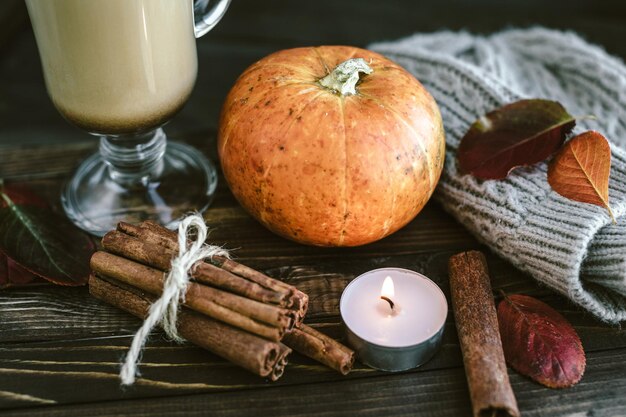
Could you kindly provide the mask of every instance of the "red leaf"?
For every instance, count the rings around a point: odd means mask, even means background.
[[[25,187],[16,185],[4,186],[0,183],[0,250],[21,268],[15,273],[26,279],[26,271],[59,285],[77,286],[86,284],[90,273],[89,260],[95,249],[93,241],[64,217],[57,215],[46,205],[44,200]],[[6,273],[7,277],[14,272],[9,272],[9,265],[7,260]]]
[[[29,205],[49,209],[49,206],[45,200],[39,196],[35,194],[32,190],[25,186],[20,184],[3,184],[0,179],[0,188],[5,194],[9,196],[12,202],[17,205]],[[7,208],[7,200],[0,198],[0,208]]]
[[[539,99],[529,99],[512,103],[490,112],[473,123],[469,130],[462,139],[457,154],[460,170],[482,179],[501,179],[506,177],[508,173],[517,167],[531,165],[544,160],[558,150],[575,125],[575,120],[558,102]]]
[[[0,289],[12,287],[18,287],[38,284],[44,282],[41,278],[23,268],[13,260],[7,257],[4,253],[0,252]]]
[[[600,133],[593,131],[587,131],[572,138],[559,152],[549,165],[548,174],[548,181],[554,191],[567,198],[572,200],[596,205],[606,208],[615,223],[615,219],[609,204],[609,194],[608,185],[610,173],[611,157],[611,150],[607,139]]]
[[[555,388],[569,387],[575,384],[582,378],[586,363],[585,354],[580,340],[575,330],[563,316],[546,304],[532,297],[521,295],[506,296],[499,304],[497,312],[501,337],[506,361],[517,371],[548,387]]]

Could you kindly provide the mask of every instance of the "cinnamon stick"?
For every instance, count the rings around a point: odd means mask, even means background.
[[[500,337],[495,305],[490,284],[486,260],[483,254],[477,251],[458,253],[449,259],[449,268],[451,295],[457,330],[461,346],[473,410],[474,417],[500,416],[520,417],[519,411],[509,380]]]
[[[144,221],[139,226],[124,222],[119,222],[117,226],[117,230],[131,236],[136,237],[148,243],[160,245],[173,251],[178,251],[178,234],[174,231],[166,228],[152,221]]]
[[[272,278],[258,271],[226,258],[215,256],[212,260],[219,268],[212,268],[209,262],[199,263],[192,277],[197,280],[216,286],[259,301],[275,303],[284,307],[293,308],[296,312],[296,325],[301,324],[308,308],[308,296],[294,287],[281,281]],[[150,221],[145,221],[139,226],[122,222],[118,224],[117,231],[108,232],[102,242],[105,249],[114,253],[163,270],[168,270],[172,258],[178,250],[177,234],[170,230]]]
[[[162,245],[157,242],[169,242],[160,235],[156,235],[139,227],[121,222],[118,226],[118,231],[112,231],[106,234],[102,241],[105,249],[111,252],[166,271],[170,268],[171,259],[177,254],[177,248],[173,249],[167,245]],[[283,307],[288,307],[288,291],[278,293],[267,289],[255,283],[205,262],[199,262],[191,276],[198,281],[213,285],[262,302],[277,304]],[[163,227],[163,233],[172,232]],[[125,234],[126,230],[134,234]]]
[[[284,336],[283,342],[292,349],[304,355],[322,363],[346,376],[351,371],[355,358],[354,351],[333,339],[303,323],[299,328],[295,328]]]
[[[216,320],[220,325],[230,325],[274,341],[284,338],[285,345],[279,343],[272,378],[277,378],[282,374],[289,349],[286,345],[344,374],[350,372],[354,362],[354,352],[338,342],[302,323],[308,304],[308,296],[294,287],[227,258],[215,256],[208,262],[198,262],[191,271],[193,281],[189,284],[184,302],[185,306]],[[128,302],[128,295],[118,304],[107,298],[108,294],[98,293],[98,289],[106,285],[114,285],[120,293],[120,288],[135,295],[142,290],[155,295],[161,295],[165,271],[170,268],[171,260],[178,253],[178,234],[150,221],[137,226],[121,222],[115,231],[109,232],[103,239],[103,246],[108,252],[97,252],[92,256],[91,267],[99,276],[94,278],[94,295],[137,315],[136,310],[124,305]],[[300,327],[292,329],[295,321]],[[285,318],[290,318],[286,325]]]
[[[106,233],[102,240],[103,248],[107,251],[136,261],[163,271],[169,271],[171,264],[171,259],[177,255],[175,251],[164,247],[123,233],[118,231],[111,231]]]
[[[131,236],[139,238],[144,242],[162,246],[173,252],[177,252],[179,248],[177,233],[162,226],[150,220],[142,222],[139,226],[121,222],[117,225],[117,230]],[[248,279],[269,289],[279,292],[289,292],[294,290],[295,288],[278,280],[273,279],[260,272],[246,266],[224,257],[214,255],[213,259],[216,264],[225,270]]]
[[[292,307],[293,302],[290,305],[289,292],[276,292],[265,288],[255,283],[233,274],[232,273],[206,262],[197,264],[194,277],[197,281],[212,285],[258,301],[274,304],[283,307]]]
[[[152,221],[148,220],[137,226],[122,222],[118,224],[117,230],[122,232],[131,236],[137,237],[146,242],[159,245],[165,247],[174,252],[178,251],[178,237],[177,233],[162,226]],[[306,297],[306,295],[298,290],[294,287],[279,280],[273,279],[262,273],[230,259],[215,255],[214,260],[216,264],[225,270],[248,279],[269,289],[280,292],[287,292],[295,290],[299,293],[298,298]]]
[[[293,308],[302,312],[302,320],[308,307],[308,296],[304,293],[289,285],[281,281],[271,278],[264,274],[251,268],[227,258],[216,256],[214,260],[222,268],[233,273],[246,278],[265,287],[278,291],[293,291]]]
[[[263,303],[200,284],[192,282],[187,287],[184,304],[194,310],[216,319],[274,341],[280,341],[285,332],[293,328],[295,321],[293,311],[269,304]],[[163,287],[164,272],[122,257],[105,252],[99,251],[92,256],[90,263],[91,267],[96,273],[116,279],[155,295],[161,295]]]
[[[180,334],[189,341],[210,351],[260,376],[269,378],[274,381],[282,376],[291,349],[280,343],[270,341],[220,322],[182,307],[178,317],[177,327]],[[97,298],[141,318],[146,318],[151,304],[157,298],[111,278],[92,274],[89,280],[89,289],[91,294]]]

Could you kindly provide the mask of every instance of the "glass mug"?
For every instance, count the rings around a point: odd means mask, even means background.
[[[25,0],[38,46],[47,90],[56,108],[66,119],[83,130],[100,137],[99,152],[83,162],[63,190],[61,199],[66,214],[76,225],[93,234],[100,236],[113,229],[119,221],[137,222],[150,219],[170,227],[175,226],[180,216],[191,210],[204,211],[211,203],[217,183],[216,168],[200,152],[186,145],[168,142],[161,127],[181,109],[192,91],[197,76],[197,56],[195,38],[203,35],[215,26],[228,9],[229,0],[156,0]]]

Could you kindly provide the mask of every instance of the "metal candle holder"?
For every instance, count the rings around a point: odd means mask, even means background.
[[[443,332],[448,306],[445,296],[441,290],[432,280],[417,272],[399,268],[381,268],[364,273],[356,278],[345,287],[340,302],[340,310],[348,342],[352,346],[361,362],[373,368],[384,371],[396,372],[411,369],[419,366],[431,359],[441,346]],[[401,274],[413,276],[417,279],[428,280],[427,286],[434,287],[429,289],[436,297],[440,297],[445,309],[444,319],[433,334],[417,343],[406,346],[386,346],[366,339],[351,329],[345,319],[346,307],[346,296],[353,286],[359,285],[360,280],[369,279],[375,275],[377,280],[380,276],[385,275],[393,277]],[[423,317],[415,317],[415,320],[428,319]],[[393,302],[389,305],[393,310]]]

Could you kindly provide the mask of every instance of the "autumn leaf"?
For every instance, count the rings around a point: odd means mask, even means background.
[[[509,365],[519,372],[546,386],[553,388],[562,388],[574,385],[582,378],[586,363],[585,354],[580,340],[575,330],[563,316],[546,304],[532,297],[521,295],[512,295],[504,298],[499,304],[497,311],[499,326],[505,358]]]
[[[516,167],[531,165],[544,160],[558,150],[575,125],[575,119],[558,102],[540,99],[529,99],[515,102],[490,112],[473,123],[469,130],[462,139],[457,154],[460,171],[468,173],[482,179],[503,179]]]
[[[92,240],[63,217],[56,214],[47,206],[43,200],[24,187],[11,185],[4,185],[0,183],[0,251],[7,256],[7,276],[9,272],[9,260],[19,266],[18,270],[12,269],[11,273],[24,273],[29,272],[56,284],[73,286],[86,284],[89,274],[89,258],[96,248]],[[27,275],[21,276],[14,275],[19,279],[27,279]]]
[[[606,208],[614,223],[615,218],[609,205],[608,184],[610,174],[611,156],[611,150],[607,139],[601,134],[595,131],[587,131],[574,137],[564,146],[550,163],[548,171],[548,181],[554,191],[567,198],[575,201],[593,204]]]
[[[7,257],[4,253],[0,252],[0,289],[12,287],[19,287],[38,284],[46,282],[36,275],[23,268],[10,258]]]

